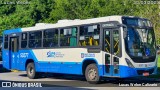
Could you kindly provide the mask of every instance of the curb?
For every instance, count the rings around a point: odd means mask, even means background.
[[[11,72],[19,72],[19,70],[11,70]]]

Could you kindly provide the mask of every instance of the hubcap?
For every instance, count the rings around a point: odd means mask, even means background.
[[[32,75],[34,71],[32,67],[30,67],[29,72],[30,75]]]
[[[90,69],[88,73],[88,76],[90,80],[95,80],[96,76],[97,73],[95,69]]]

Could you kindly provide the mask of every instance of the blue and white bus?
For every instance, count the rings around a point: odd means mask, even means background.
[[[81,20],[77,19],[73,20],[59,20],[57,23],[53,24],[39,23],[32,27],[13,29],[4,31],[3,36],[4,40],[3,45],[3,66],[8,69],[14,69],[24,71],[26,71],[27,75],[30,79],[37,78],[41,72],[47,72],[67,74],[71,74],[84,75],[87,81],[91,83],[96,83],[100,81],[101,77],[106,77],[125,78],[139,76],[145,76],[152,75],[157,73],[157,58],[155,36],[153,27],[150,21],[144,18],[137,17],[131,16],[109,16],[105,17],[96,18]]]
[[[4,37],[0,36],[0,61],[2,61],[2,44],[3,38]]]

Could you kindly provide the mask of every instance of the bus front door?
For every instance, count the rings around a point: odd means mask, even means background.
[[[17,37],[10,37],[10,65],[11,69],[17,69],[18,65],[17,62],[18,57],[19,58],[18,54],[19,48],[19,38]]]
[[[119,57],[121,52],[119,51],[121,51],[120,48],[120,36],[119,34],[120,30],[116,29],[104,29],[104,35],[103,52],[104,50],[103,59],[105,64],[104,69],[104,75],[107,76],[113,76],[117,77],[121,76],[119,74]]]

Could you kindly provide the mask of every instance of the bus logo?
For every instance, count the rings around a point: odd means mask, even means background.
[[[49,51],[48,53],[47,51],[47,57],[55,57],[55,52],[53,52]]]
[[[47,57],[59,58],[63,58],[64,56],[65,55],[60,52],[53,52],[49,51],[48,53],[47,51]]]
[[[91,53],[81,53],[81,58],[90,57],[95,57],[95,54]]]

